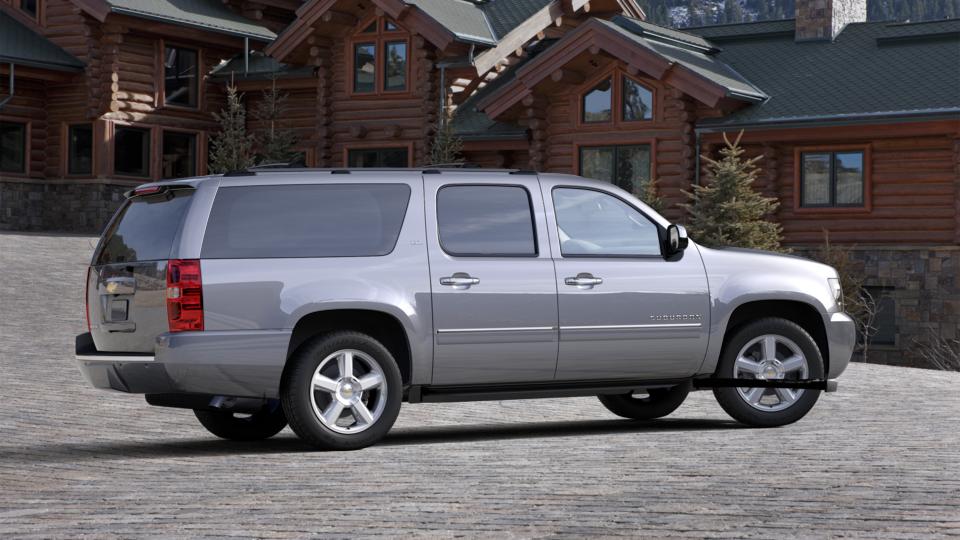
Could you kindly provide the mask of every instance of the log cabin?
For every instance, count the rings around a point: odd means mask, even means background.
[[[224,84],[233,80],[252,107],[263,89],[275,84],[288,96],[285,125],[296,131],[305,164],[312,167],[417,167],[429,164],[431,140],[442,125],[462,140],[464,165],[580,174],[608,181],[640,195],[652,180],[671,220],[683,221],[687,189],[710,178],[702,156],[716,156],[723,135],[743,133],[744,145],[763,170],[756,187],[781,203],[771,218],[783,224],[785,243],[801,254],[813,254],[828,232],[861,265],[880,307],[870,360],[923,365],[918,343],[960,338],[960,19],[918,23],[866,22],[866,0],[797,0],[794,19],[675,30],[651,24],[634,0],[67,0],[0,0],[0,74],[5,78],[0,108],[0,228],[94,231],[103,226],[127,188],[144,181],[206,173],[207,142],[216,125],[211,114],[223,106]]]

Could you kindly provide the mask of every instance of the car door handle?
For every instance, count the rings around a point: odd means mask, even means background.
[[[595,277],[591,274],[587,273],[581,273],[574,277],[567,277],[564,279],[564,283],[569,286],[575,286],[588,289],[603,283],[603,279],[599,277]]]
[[[480,282],[479,278],[472,277],[468,274],[459,272],[447,277],[441,277],[439,281],[441,285],[447,286],[451,286],[459,290],[467,289],[474,285],[478,285]]]

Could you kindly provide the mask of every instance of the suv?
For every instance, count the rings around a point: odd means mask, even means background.
[[[306,442],[326,449],[356,449],[382,439],[398,416],[401,403],[595,395],[613,414],[644,421],[672,413],[693,389],[712,388],[721,406],[736,420],[754,426],[781,426],[801,419],[849,363],[855,340],[854,322],[843,312],[836,270],[798,257],[735,249],[709,249],[688,241],[683,227],[673,225],[630,194],[609,184],[569,175],[480,170],[257,170],[150,184],[132,190],[104,232],[88,269],[86,299],[89,332],[76,337],[76,358],[86,379],[95,387],[145,395],[149,404],[193,409],[201,424],[216,436],[236,440],[266,439],[289,425]]]

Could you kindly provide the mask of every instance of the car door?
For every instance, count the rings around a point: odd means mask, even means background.
[[[661,254],[661,237],[664,233],[663,223],[657,223],[642,212],[627,193],[612,187],[608,190],[552,183],[543,185],[550,229],[554,241],[560,334],[557,380],[612,379],[663,379],[691,376],[701,363],[706,350],[709,332],[709,293],[704,267],[695,246],[667,260]]]
[[[434,328],[434,350],[433,385],[446,385],[541,381],[553,379],[556,367],[558,331],[555,277],[548,241],[542,196],[535,176],[499,174],[491,178],[489,173],[454,172],[424,175]]]

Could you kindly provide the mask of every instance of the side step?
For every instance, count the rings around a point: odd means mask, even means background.
[[[409,403],[432,402],[449,402],[573,397],[590,396],[609,394],[624,394],[651,388],[675,386],[681,384],[690,384],[690,379],[674,379],[650,381],[612,381],[528,383],[492,385],[456,386],[411,386],[406,393],[406,399]]]

